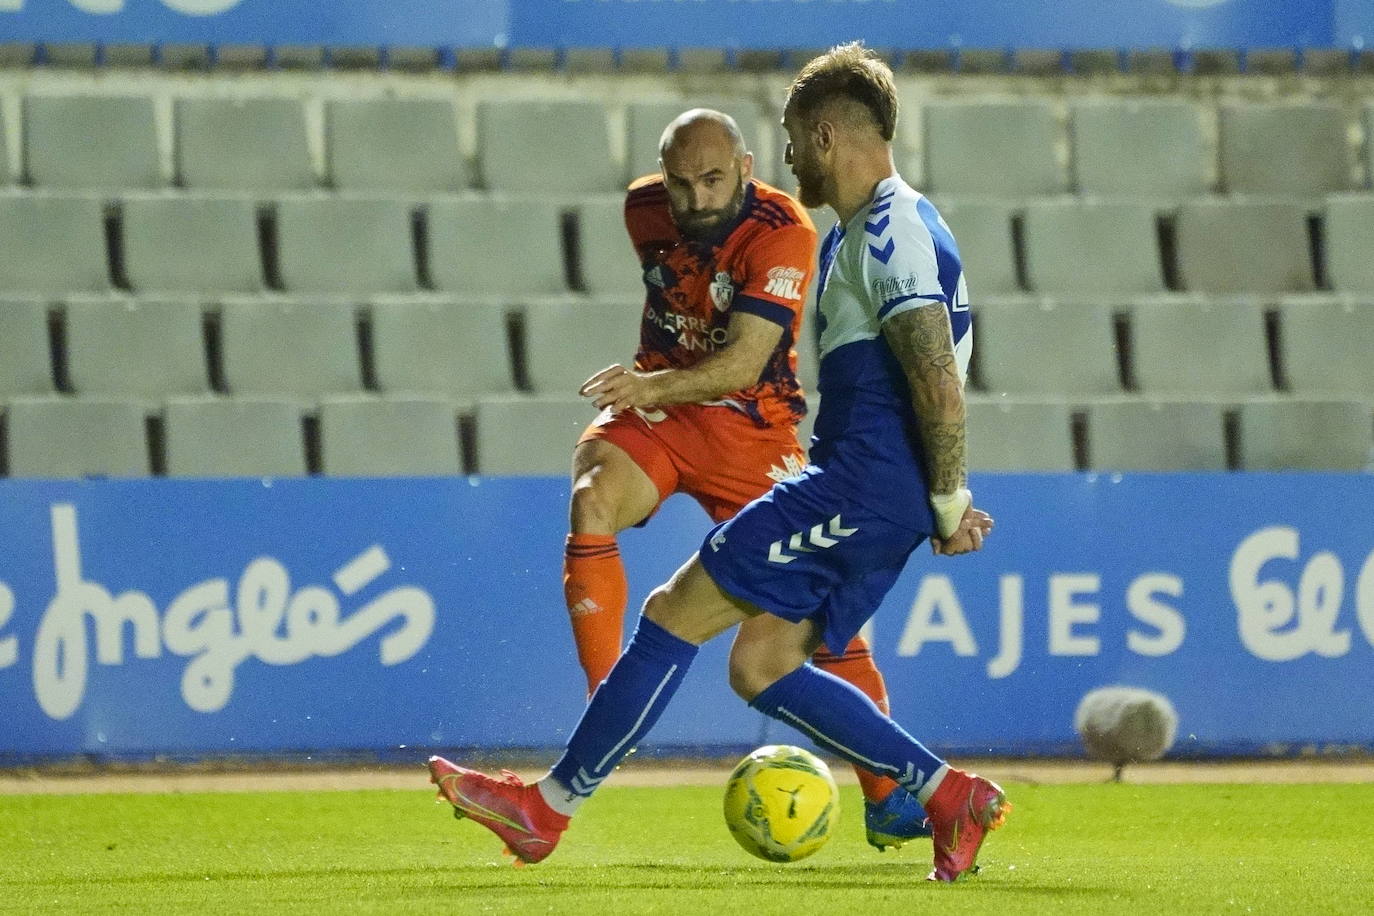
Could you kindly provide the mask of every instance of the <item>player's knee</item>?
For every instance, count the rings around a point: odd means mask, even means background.
[[[607,487],[598,483],[598,478],[594,471],[582,474],[573,481],[570,514],[571,528],[577,534],[616,534],[615,522],[618,512],[615,493],[608,492]]]
[[[743,650],[737,645],[729,657],[728,675],[730,686],[735,693],[747,702],[751,702],[774,683],[793,671],[801,664],[801,660],[750,650]]]

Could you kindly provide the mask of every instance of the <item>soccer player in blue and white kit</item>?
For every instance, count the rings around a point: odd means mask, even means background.
[[[840,220],[821,248],[819,311],[821,339],[820,404],[810,465],[711,531],[697,554],[647,599],[637,632],[592,699],[550,774],[528,787],[511,773],[495,779],[437,757],[430,759],[431,779],[459,814],[492,829],[521,862],[538,862],[551,853],[574,812],[653,726],[680,683],[701,644],[738,624],[730,659],[730,685],[753,707],[789,725],[853,764],[894,779],[920,800],[930,817],[935,847],[931,880],[952,881],[973,867],[986,832],[1001,825],[1010,806],[996,783],[949,767],[849,684],[805,662],[822,643],[839,652],[873,613],[916,548],[928,538],[936,555],[957,555],[980,549],[993,521],[974,506],[966,484],[964,379],[972,341],[966,289],[956,243],[932,205],[896,174],[891,151],[898,105],[890,69],[858,43],[834,48],[808,63],[790,86],[783,122],[803,204],[832,206]]]

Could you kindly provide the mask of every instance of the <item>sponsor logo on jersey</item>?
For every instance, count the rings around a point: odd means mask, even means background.
[[[884,301],[907,295],[917,294],[920,286],[920,277],[915,274],[901,277],[882,277],[871,281],[874,294]]]
[[[657,264],[650,267],[644,271],[643,279],[646,285],[652,285],[664,289],[667,285],[663,266]]]
[[[805,275],[803,271],[794,267],[778,266],[767,271],[769,280],[764,290],[765,293],[785,299],[799,300],[801,296],[801,285]]]
[[[720,311],[726,310],[732,302],[735,291],[731,276],[728,272],[719,272],[715,274],[714,279],[709,288],[710,295],[715,308]]]

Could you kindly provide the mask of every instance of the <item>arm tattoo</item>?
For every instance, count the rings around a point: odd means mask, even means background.
[[[963,386],[953,348],[952,332],[947,311],[942,305],[933,304],[902,313],[888,320],[883,326],[884,336],[902,367],[908,382],[926,459],[927,481],[933,493],[952,493],[966,484],[966,440]]]

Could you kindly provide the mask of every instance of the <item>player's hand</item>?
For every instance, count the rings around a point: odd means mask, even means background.
[[[593,398],[596,407],[600,409],[610,408],[617,411],[638,407],[651,407],[655,405],[653,401],[651,375],[639,373],[617,364],[600,371],[583,383],[579,390],[581,396]]]
[[[970,505],[965,511],[956,531],[948,538],[931,537],[932,552],[936,555],[951,556],[974,552],[982,548],[984,540],[994,527],[992,516]]]

